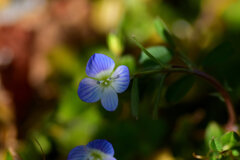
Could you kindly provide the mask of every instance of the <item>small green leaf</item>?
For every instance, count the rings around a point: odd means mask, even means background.
[[[165,64],[164,64],[153,56],[150,52],[146,50],[140,42],[139,43],[135,37],[133,37],[133,39],[135,43],[148,57],[160,65],[160,66],[165,67]]]
[[[132,115],[137,118],[138,118],[138,114],[139,100],[139,93],[138,84],[138,80],[136,77],[134,80],[133,78],[133,82],[131,92],[131,103]]]
[[[230,132],[228,132],[224,134],[221,138],[221,141],[223,145],[223,150],[228,150],[230,149],[240,142],[240,138],[238,134],[232,131]]]
[[[168,28],[167,27],[167,26],[162,19],[158,18],[154,21],[154,22],[156,30],[157,30],[157,32],[159,35],[163,40],[171,45],[174,45],[172,38],[172,36]]]
[[[163,83],[165,79],[166,76],[164,75],[162,75],[160,79],[159,85],[157,86],[157,90],[156,94],[154,107],[153,112],[153,119],[158,119],[158,107],[160,102],[161,92],[163,87]]]
[[[9,151],[8,150],[6,156],[5,160],[13,160],[13,158]]]
[[[208,143],[212,140],[213,136],[215,138],[219,138],[223,135],[223,131],[221,127],[215,122],[210,122],[212,123],[209,123],[206,129],[205,136],[205,140],[206,144],[210,144]]]
[[[39,134],[38,136],[37,134],[37,138],[38,139],[34,138],[35,142],[35,146],[38,151],[44,155],[44,153],[49,153],[51,149],[51,144],[45,135],[43,135]],[[44,152],[43,150],[44,147]]]
[[[209,145],[210,149],[211,149],[216,152],[221,152],[222,150],[222,145],[218,138],[212,138],[212,140],[211,140]]]
[[[166,100],[169,102],[177,102],[183,98],[188,92],[192,87],[194,83],[194,79],[195,80],[193,76],[188,76],[190,75],[186,76],[185,76],[175,82],[170,86],[168,88],[166,94]]]
[[[151,53],[152,56],[159,61],[160,61],[164,64],[165,64],[169,63],[172,58],[172,54],[171,54],[170,50],[163,46],[152,46],[154,47],[150,47],[146,49],[149,53]],[[141,55],[140,60],[139,60],[141,64],[146,64],[148,63],[153,64],[150,58],[142,51]]]

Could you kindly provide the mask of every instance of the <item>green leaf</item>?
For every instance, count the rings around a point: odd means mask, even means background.
[[[216,152],[221,152],[222,150],[222,145],[218,138],[212,138],[212,140],[211,140],[209,145],[210,149],[211,149]]]
[[[151,53],[152,56],[159,61],[161,61],[161,63],[165,64],[169,63],[172,58],[172,54],[171,54],[170,50],[163,46],[152,46],[154,47],[150,47],[146,49],[149,53]],[[142,50],[141,56],[139,61],[141,64],[145,64],[149,63],[152,64],[151,58],[148,57],[150,56],[147,56]]]
[[[154,107],[153,112],[153,119],[158,119],[158,108],[160,101],[161,93],[163,85],[163,83],[165,79],[166,76],[164,75],[162,76],[161,76],[159,84],[157,88],[157,90],[156,94]]]
[[[210,122],[212,123],[209,123],[206,129],[205,136],[205,140],[206,144],[210,144],[208,143],[212,140],[213,136],[215,138],[219,138],[223,135],[223,131],[221,127],[215,122]]]
[[[6,156],[5,160],[13,160],[13,158],[9,151],[8,151],[6,155]]]
[[[46,135],[40,134],[35,135],[38,137],[36,139],[34,136],[35,143],[34,143],[36,148],[38,151],[40,153],[44,155],[45,153],[49,153],[51,150],[51,146],[52,148],[50,141],[49,143],[49,139],[45,136]],[[44,152],[43,150],[44,148]]]
[[[165,64],[164,64],[159,60],[154,57],[151,53],[144,48],[142,44],[137,41],[135,37],[133,37],[133,39],[135,43],[148,57],[160,65],[160,66],[165,67]]]
[[[132,80],[134,81],[133,82],[131,92],[131,105],[132,115],[137,118],[138,118],[139,101],[139,94],[138,83],[138,79],[136,78]]]
[[[238,134],[232,131],[230,132],[228,132],[224,134],[221,138],[221,141],[223,145],[223,150],[228,150],[230,149],[240,142],[240,138]]]
[[[188,92],[192,87],[194,83],[194,79],[195,80],[193,76],[186,75],[188,76],[185,76],[175,82],[170,86],[168,88],[166,94],[166,100],[169,102],[177,102],[183,98]]]
[[[162,39],[166,42],[173,46],[174,44],[171,33],[170,32],[167,26],[162,19],[158,18],[154,21],[154,22],[156,30],[157,30],[157,32]]]

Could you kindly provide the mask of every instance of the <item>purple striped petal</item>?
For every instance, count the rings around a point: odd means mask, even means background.
[[[112,84],[111,84],[114,89],[115,89],[117,93],[121,93],[125,91],[128,88],[130,80],[129,70],[127,66],[122,65],[118,67],[114,72],[111,77],[112,79]]]
[[[112,72],[115,66],[115,64],[113,60],[109,57],[103,54],[94,53],[96,54],[92,55],[87,64],[86,71],[86,72],[89,77],[97,78],[101,79],[103,77],[109,76]]]
[[[104,89],[102,93],[101,99],[101,103],[104,108],[108,111],[112,111],[116,110],[116,109],[118,105],[118,97],[116,91],[110,86],[106,87],[104,87]]]
[[[98,81],[90,78],[85,78],[80,82],[78,90],[78,95],[81,100],[86,102],[91,103],[95,102],[99,100],[101,96],[101,89],[102,91],[100,84],[99,86]]]
[[[96,139],[98,140],[94,140],[94,141],[88,143],[87,146],[87,147],[91,149],[95,149],[100,151],[110,156],[113,156],[114,154],[114,150],[112,144],[106,140]]]
[[[86,160],[87,156],[88,158],[89,153],[89,149],[85,146],[78,146],[74,148],[70,151],[70,152],[68,156],[67,160]]]

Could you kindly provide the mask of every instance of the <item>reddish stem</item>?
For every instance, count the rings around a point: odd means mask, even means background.
[[[200,77],[205,80],[210,84],[220,93],[224,100],[226,105],[229,116],[228,121],[225,127],[228,130],[236,130],[235,128],[236,118],[234,109],[233,104],[231,98],[229,94],[225,89],[220,83],[220,82],[215,79],[215,78],[210,75],[196,69],[193,70],[189,72],[191,73],[199,77]]]
[[[192,74],[201,78],[205,80],[210,84],[220,93],[224,100],[226,105],[229,117],[229,118],[225,127],[226,130],[231,131],[236,131],[235,122],[236,124],[236,118],[234,109],[233,104],[231,98],[229,94],[221,84],[219,81],[218,81],[212,76],[204,72],[197,69],[190,69],[180,66],[173,66],[173,68],[169,68],[156,70],[147,71],[139,73],[134,74],[135,77],[142,75],[158,73],[165,73],[176,72],[180,72]]]

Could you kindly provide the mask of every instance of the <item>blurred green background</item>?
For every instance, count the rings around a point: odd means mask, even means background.
[[[178,44],[191,60],[200,68],[218,79],[229,92],[235,105],[236,112],[239,113],[240,89],[240,0],[235,0],[47,0],[0,0],[0,100],[0,159],[4,158],[8,150],[12,154],[16,154],[23,160],[42,160],[42,153],[35,140],[39,142],[48,160],[65,160],[71,149],[78,145],[84,145],[95,139],[106,139],[113,144],[115,151],[115,157],[120,160],[181,160],[194,159],[191,153],[206,154],[208,150],[208,144],[204,141],[207,125],[214,120],[221,125],[225,124],[228,118],[225,106],[217,92],[202,80],[181,74],[172,74],[167,77],[160,96],[157,89],[162,75],[144,76],[139,79],[139,94],[140,98],[139,113],[137,119],[131,114],[131,89],[132,83],[127,91],[119,95],[119,104],[116,111],[112,112],[105,111],[99,102],[90,104],[83,102],[78,98],[77,91],[79,82],[86,76],[85,70],[87,62],[91,55],[95,53],[103,53],[113,58],[118,65],[123,64],[129,67],[131,74],[140,69],[145,69],[154,63],[143,64],[145,58],[141,56],[141,50],[130,40],[133,35],[146,47],[157,46],[169,46],[158,34],[154,25],[154,20],[159,17],[163,19],[172,33],[178,40]],[[173,64],[182,64],[177,57],[171,54],[164,61]],[[153,119],[153,112],[156,98],[160,98],[157,113]]]

